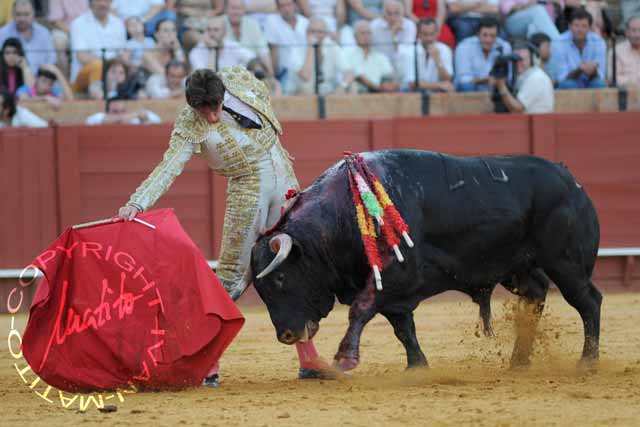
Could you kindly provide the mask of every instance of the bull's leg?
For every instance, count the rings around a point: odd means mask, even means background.
[[[365,289],[357,295],[349,310],[349,325],[346,333],[340,344],[338,351],[335,356],[335,363],[337,367],[343,371],[353,370],[359,364],[359,352],[360,338],[365,325],[374,317],[377,312],[374,302],[374,294],[372,278]]]
[[[393,327],[396,336],[406,349],[408,368],[424,367],[428,366],[427,360],[419,345],[416,334],[413,313],[381,313],[385,316]]]
[[[495,335],[492,329],[491,324],[491,307],[490,302],[492,293],[495,286],[496,285],[488,287],[478,289],[472,296],[472,300],[479,305],[479,314],[481,319],[483,323],[483,332],[485,336],[490,337],[494,337]]]
[[[584,332],[584,342],[581,362],[587,364],[591,364],[597,360],[599,355],[600,311],[602,296],[589,278],[580,273],[578,268],[563,268],[561,264],[558,268],[544,269],[557,286],[566,301],[578,311],[583,322]]]
[[[511,291],[518,294],[520,298],[515,318],[516,324],[516,339],[511,359],[511,366],[516,367],[525,366],[530,364],[530,358],[536,333],[538,323],[543,311],[546,297],[549,285],[549,280],[540,269],[536,269],[528,272],[517,275]]]

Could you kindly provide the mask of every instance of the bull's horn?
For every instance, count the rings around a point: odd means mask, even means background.
[[[273,253],[277,251],[278,252],[269,265],[261,272],[257,275],[257,279],[261,279],[270,273],[281,264],[285,261],[292,248],[292,238],[288,235],[284,233],[281,233],[270,239],[269,245]]]

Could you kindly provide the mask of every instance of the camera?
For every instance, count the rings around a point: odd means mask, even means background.
[[[508,77],[509,73],[509,65],[516,62],[521,60],[520,56],[516,54],[512,54],[504,55],[500,54],[495,60],[494,64],[489,74],[492,77],[499,79],[504,79]]]

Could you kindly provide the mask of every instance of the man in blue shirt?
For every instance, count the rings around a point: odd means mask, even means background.
[[[551,60],[554,65],[552,69],[557,73],[553,78],[558,82],[558,89],[605,88],[606,44],[600,36],[589,30],[593,20],[591,15],[583,9],[576,9],[569,18],[569,30],[561,34],[559,38],[552,42],[552,51]]]
[[[21,42],[25,51],[27,62],[32,70],[38,70],[42,64],[55,64],[57,59],[52,37],[48,29],[34,21],[34,10],[33,5],[30,0],[16,0],[12,10],[13,20],[0,29],[0,45],[9,37],[17,37]]]
[[[484,91],[489,90],[489,74],[494,64],[496,57],[511,53],[511,48],[508,42],[498,37],[498,23],[496,19],[492,17],[485,17],[480,20],[477,36],[469,37],[459,43],[455,53],[455,80],[456,90],[460,92],[477,91]]]

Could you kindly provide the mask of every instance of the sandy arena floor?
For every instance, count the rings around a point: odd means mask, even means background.
[[[582,327],[577,313],[556,292],[549,299],[541,325],[542,332],[531,368],[524,370],[509,370],[508,365],[514,335],[510,312],[514,299],[509,297],[493,299],[495,339],[487,339],[478,332],[477,306],[466,299],[439,298],[424,302],[416,312],[418,336],[432,368],[405,374],[406,354],[385,319],[378,316],[367,327],[363,335],[360,366],[349,379],[337,381],[296,380],[297,364],[294,348],[277,343],[267,312],[259,307],[244,310],[247,323],[222,360],[222,386],[216,390],[201,388],[178,393],[147,393],[127,395],[115,413],[101,413],[94,408],[78,413],[78,401],[65,410],[58,402],[51,404],[37,397],[33,390],[45,390],[41,383],[32,389],[18,377],[4,337],[0,345],[0,426],[62,426],[104,424],[112,425],[287,426],[459,425],[490,426],[570,425],[593,426],[640,425],[640,293],[605,295],[602,314],[601,359],[597,372],[581,373],[576,367],[583,340]],[[340,306],[322,323],[316,341],[325,358],[332,358],[346,326],[347,308]],[[0,330],[5,338],[9,332],[9,317],[0,317]],[[17,324],[21,330],[26,319],[23,315]]]

